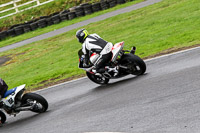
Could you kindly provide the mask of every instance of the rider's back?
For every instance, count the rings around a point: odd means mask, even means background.
[[[0,78],[0,99],[3,97],[8,88],[8,86],[3,79]]]
[[[100,51],[106,46],[108,42],[102,39],[99,35],[95,34],[92,34],[88,35],[88,36],[83,44],[83,52],[85,49],[90,50],[97,52],[99,50]]]

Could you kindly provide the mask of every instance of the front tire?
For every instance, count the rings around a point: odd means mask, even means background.
[[[137,76],[140,75],[144,74],[146,71],[146,65],[144,61],[139,57],[135,55],[131,54],[127,54],[123,55],[121,60],[120,63],[122,65],[128,67],[128,70],[125,71],[130,74],[137,75]]]
[[[22,100],[22,105],[27,105],[31,106],[35,103],[33,102],[37,103],[35,105],[31,111],[38,113],[42,113],[46,111],[48,108],[48,103],[45,98],[40,95],[33,93],[27,93],[23,95]]]
[[[0,110],[0,124],[4,124],[6,120],[6,115],[4,114],[5,113]]]
[[[87,77],[92,81],[98,84],[99,84],[103,85],[108,84],[109,80],[108,78],[97,76],[99,75],[92,74],[88,72],[86,72]]]

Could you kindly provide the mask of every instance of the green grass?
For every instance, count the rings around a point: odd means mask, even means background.
[[[57,29],[62,28],[66,26],[72,25],[72,24],[76,23],[92,18],[109,12],[125,7],[138,3],[143,1],[145,0],[134,0],[136,1],[126,3],[121,5],[116,5],[118,6],[109,9],[97,12],[90,15],[85,16],[80,18],[76,18],[72,20],[68,21],[64,21],[59,24],[57,24],[40,29],[38,29],[34,31],[29,32],[19,36],[14,37],[10,37],[4,40],[0,41],[0,47],[2,47],[18,42],[25,40],[29,38],[31,38],[45,33],[56,30]]]
[[[146,57],[171,48],[177,48],[194,45],[200,43],[200,25],[199,27],[200,19],[200,11],[199,9],[200,5],[199,0],[165,0],[161,2],[129,13],[120,15],[98,22],[89,25],[84,27],[91,33],[96,33],[106,40],[114,43],[122,41],[125,41],[125,49],[130,49],[132,45],[137,46],[137,52],[135,53],[141,57]],[[1,53],[0,56],[8,56],[13,59],[0,68],[1,77],[9,84],[10,88],[26,83],[29,90],[31,90],[46,83],[56,81],[85,73],[83,70],[78,69],[78,59],[77,52],[81,46],[75,37],[75,33],[77,29],[75,29],[64,34],[27,45],[16,49]]]

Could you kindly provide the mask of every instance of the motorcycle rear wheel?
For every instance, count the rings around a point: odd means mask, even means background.
[[[4,114],[5,113],[0,110],[0,124],[4,124],[6,120],[6,115]]]
[[[138,75],[136,76],[144,74],[146,71],[146,65],[144,61],[139,57],[130,53],[131,54],[127,54],[123,55],[122,60],[121,58],[120,64],[129,68],[127,71],[127,73],[135,75]]]
[[[86,72],[87,77],[92,81],[98,84],[99,84],[103,85],[108,84],[109,80],[108,78],[98,76],[94,74],[92,74],[88,72]]]
[[[22,100],[22,105],[31,105],[31,107],[34,103],[35,100],[36,104],[36,105],[31,111],[38,113],[42,113],[46,111],[48,108],[48,103],[45,98],[40,95],[33,93],[27,93],[23,95]]]

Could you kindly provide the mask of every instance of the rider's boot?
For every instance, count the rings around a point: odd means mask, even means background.
[[[92,68],[92,72],[96,75],[101,76],[101,74],[105,72],[105,68],[102,68],[98,69],[94,68],[93,70]]]
[[[114,77],[116,77],[119,73],[119,66],[116,66],[113,71],[114,73]]]

